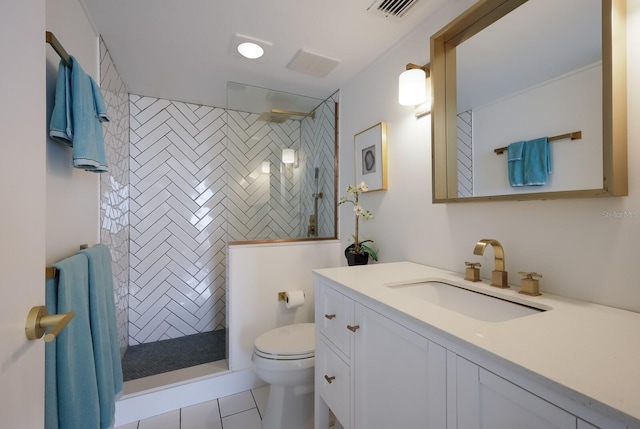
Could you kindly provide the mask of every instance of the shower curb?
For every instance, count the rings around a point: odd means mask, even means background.
[[[150,390],[124,396],[116,402],[115,428],[119,426],[178,409],[227,396],[255,388],[265,384],[256,377],[252,367],[243,370],[233,371],[227,371]]]

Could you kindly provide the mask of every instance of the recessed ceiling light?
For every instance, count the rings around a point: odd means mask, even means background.
[[[268,54],[269,49],[274,45],[268,41],[240,34],[235,34],[231,39],[228,48],[228,53],[232,56],[238,58],[256,59],[261,58],[264,54]]]
[[[251,42],[244,42],[238,45],[237,49],[240,54],[246,58],[251,59],[256,59],[261,57],[264,53],[264,49],[259,45],[255,43]]]

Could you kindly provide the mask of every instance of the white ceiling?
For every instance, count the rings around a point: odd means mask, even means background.
[[[374,0],[83,0],[91,17],[104,40],[123,80],[131,93],[227,108],[226,89],[228,81],[236,82],[323,99],[329,96],[366,67],[444,4],[448,0],[418,0],[402,18],[387,18],[366,10]],[[337,60],[340,64],[326,76],[320,78],[287,69],[287,65],[300,49]],[[273,43],[262,58],[257,60],[244,59],[232,50],[231,42],[236,33]],[[414,58],[407,58],[407,63],[428,55],[425,51]]]

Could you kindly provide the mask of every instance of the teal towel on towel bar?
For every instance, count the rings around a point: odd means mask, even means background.
[[[547,137],[543,137],[525,142],[523,153],[523,181],[525,186],[538,186],[545,185],[548,179],[548,175],[551,171],[551,161],[550,146]]]
[[[96,368],[97,388],[100,405],[100,428],[111,428],[115,421],[115,401],[122,394],[123,384],[123,378],[116,321],[110,251],[107,246],[99,244],[81,251],[88,259],[89,284],[88,288],[91,330]]]
[[[46,308],[51,315],[75,311],[75,316],[53,342],[45,344],[45,429],[83,429],[87,428],[110,429],[115,425],[115,401],[122,393],[123,381],[116,322],[110,252],[107,246],[97,245],[53,265],[58,271],[57,279],[46,280]]]
[[[524,186],[523,175],[523,155],[524,141],[510,143],[507,148],[508,158],[508,175],[510,186],[515,187]]]
[[[46,364],[45,368],[50,372],[52,360],[55,367],[55,397],[49,396],[45,399],[45,429],[59,428],[63,429],[82,428],[100,428],[100,409],[90,321],[88,285],[89,277],[87,255],[78,254],[54,264],[58,272],[57,293],[45,295],[49,300],[46,305],[58,313],[73,311],[76,315],[54,340],[55,354],[52,356],[51,352],[54,348],[48,346],[45,351]],[[51,394],[51,386],[47,386],[44,393]],[[53,420],[55,418],[54,405],[57,412],[57,421]],[[51,380],[52,374],[47,374],[46,379]]]
[[[58,410],[56,372],[56,341],[45,343],[45,429],[58,429]],[[57,314],[57,283],[56,278],[46,279],[45,290],[45,301],[48,314]]]
[[[55,139],[73,147],[73,158],[72,165],[77,168],[99,173],[108,171],[103,132],[102,123],[109,120],[106,107],[100,89],[93,79],[87,75],[74,57],[70,56],[72,63],[71,70],[60,61],[54,105],[50,122],[50,136]]]
[[[95,172],[107,172],[108,170],[104,145],[104,139],[102,125],[102,121],[107,119],[104,103],[99,89],[91,77],[86,74],[75,58],[71,56],[72,63],[71,78],[73,130],[73,167]]]
[[[52,138],[65,144],[71,147],[73,146],[73,129],[71,113],[71,71],[61,60],[58,69],[58,75],[55,92],[54,106],[50,122],[49,133]]]

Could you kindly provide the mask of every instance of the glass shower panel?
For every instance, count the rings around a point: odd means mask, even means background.
[[[229,241],[248,241],[328,238],[336,236],[335,217],[336,139],[335,126],[337,93],[325,100],[312,98],[235,83],[228,83],[228,91],[227,202],[227,229]],[[292,152],[294,159],[287,159]]]

